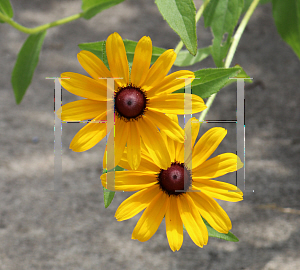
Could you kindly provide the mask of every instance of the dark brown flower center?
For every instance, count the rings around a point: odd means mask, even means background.
[[[146,97],[143,91],[136,87],[130,85],[120,89],[115,95],[115,108],[120,117],[124,117],[128,120],[134,119],[143,114],[146,108]]]
[[[179,163],[175,162],[171,164],[171,166],[166,170],[161,170],[160,174],[158,175],[158,179],[160,187],[164,191],[169,195],[178,195],[187,191],[190,186],[192,182],[191,172],[185,167],[183,163]]]

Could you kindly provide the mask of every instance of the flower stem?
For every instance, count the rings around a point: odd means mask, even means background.
[[[249,20],[254,11],[258,4],[260,0],[254,0],[247,11],[236,32],[233,38],[233,41],[229,50],[228,53],[227,57],[225,61],[225,68],[227,68],[229,67],[231,63],[237,47],[242,35]]]
[[[49,29],[49,28],[64,24],[78,19],[82,17],[84,13],[82,12],[77,14],[52,22],[33,28],[28,28],[21,25],[16,22],[4,14],[0,13],[0,19],[9,24],[18,30],[27,34],[35,34],[42,31]]]
[[[229,68],[237,48],[239,42],[247,24],[248,24],[250,18],[258,4],[260,0],[253,0],[253,1],[248,9],[239,26],[233,38],[233,41],[228,52],[225,62],[225,68]],[[217,93],[211,95],[208,99],[206,103],[207,109],[204,110],[201,114],[199,118],[199,123],[203,122],[217,94]]]
[[[205,8],[210,1],[211,0],[205,0],[204,2],[199,9],[196,14],[196,23],[198,22],[202,15]],[[184,44],[183,43],[181,40],[177,45],[175,49],[175,53],[178,54],[182,48]]]

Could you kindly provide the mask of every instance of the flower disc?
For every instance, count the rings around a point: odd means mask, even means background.
[[[184,164],[176,163],[177,162],[173,163],[172,163],[170,167],[166,170],[161,170],[160,174],[159,175],[159,182],[161,189],[171,196],[171,194],[175,195],[178,195],[184,192],[186,192],[190,185],[192,180],[191,179],[191,175],[189,171],[185,168]]]
[[[125,87],[121,89],[116,93],[115,102],[115,107],[117,112],[121,116],[128,119],[129,120],[133,118],[135,118],[143,114],[144,111],[146,107],[146,98],[144,93],[138,88],[129,85],[129,86]]]

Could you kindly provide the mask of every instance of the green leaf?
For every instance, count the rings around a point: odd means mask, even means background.
[[[0,0],[0,12],[5,15],[9,17],[10,18],[14,17],[13,16],[13,9],[9,0]],[[0,23],[4,23],[4,21],[0,20]]]
[[[193,56],[188,52],[190,51],[184,50],[180,51],[178,55],[174,64],[174,65],[182,67],[186,66],[190,66],[203,60],[208,57],[211,53],[211,47],[209,46],[210,47],[202,48],[197,50],[197,54],[194,56]]]
[[[80,49],[89,51],[93,53],[99,58],[103,61],[103,43],[106,41],[98,41],[100,42],[84,43],[78,45]],[[129,64],[132,64],[134,55],[135,48],[136,48],[137,43],[138,42],[125,39],[126,40],[123,40],[125,47]],[[165,49],[157,47],[152,47],[152,55],[151,64],[153,64],[157,59],[165,50]]]
[[[84,11],[83,18],[88,19],[89,19],[93,17],[97,14],[104,10],[109,8],[120,3],[124,1],[125,0],[82,0],[82,10]]]
[[[235,77],[242,70],[238,67],[231,68],[218,68],[202,69],[195,72],[195,77],[200,79],[195,79],[192,83],[192,93],[197,95],[203,98],[207,98],[213,94],[218,92],[222,88],[229,82],[231,77]],[[182,88],[174,93],[184,93],[184,88]]]
[[[204,218],[203,220],[206,226],[208,231],[208,235],[211,237],[214,237],[222,239],[227,241],[238,242],[239,240],[234,234],[229,231],[228,234],[220,233],[218,232],[210,226],[210,225]]]
[[[155,0],[156,5],[157,5],[160,12],[169,25],[180,37],[182,41],[190,53],[195,56],[197,52],[197,44],[196,25],[196,21],[195,17],[196,15],[196,11],[194,3],[192,0]]]
[[[260,0],[259,4],[263,4],[261,5],[268,3],[272,1],[270,0]]]
[[[39,56],[40,52],[44,39],[46,35],[46,30],[37,34],[30,35],[25,42],[19,52],[12,74],[11,81],[13,88],[15,96],[16,102],[18,105],[21,101],[27,89],[31,82],[34,72],[39,60]]]
[[[103,187],[103,191],[104,205],[106,209],[111,203],[114,197],[115,193],[114,191],[111,191]]]
[[[272,0],[273,10],[273,16],[277,29],[277,30],[285,42],[289,44],[297,55],[300,60],[300,4],[299,0],[284,0],[286,1],[278,0]]]
[[[105,40],[102,44],[102,60],[104,64],[105,64],[108,69],[109,69],[109,66],[106,53],[106,42]]]
[[[203,15],[204,17],[205,27],[211,27],[214,38],[212,46],[212,55],[215,63],[217,67],[223,67],[223,60],[226,56],[228,50],[231,43],[231,37],[233,33],[235,27],[237,23],[243,8],[244,3],[243,0],[226,0],[228,1],[220,0],[216,0],[214,1],[210,1],[204,11]],[[226,32],[228,36],[225,43],[223,45],[223,37]]]
[[[241,78],[250,78],[244,70],[240,65],[236,65],[233,67],[240,68],[240,73],[239,73],[234,77]],[[235,79],[231,79],[222,87],[224,87],[231,84],[236,82],[236,80]],[[253,83],[252,79],[245,79],[244,82],[247,83]]]
[[[248,9],[253,1],[254,0],[244,0],[244,4],[243,8],[242,13],[245,13]]]
[[[254,0],[244,0],[244,5],[242,13],[245,13],[248,9],[253,1]],[[264,4],[271,2],[271,0],[260,0],[259,4],[263,5]]]
[[[234,234],[229,231],[227,234],[221,233],[220,233],[211,227],[209,223],[203,218],[202,218],[207,228],[208,234],[209,237],[213,237],[221,239],[228,241],[235,242],[239,242],[239,240]],[[183,229],[186,230],[185,226],[183,224]]]
[[[115,193],[114,191],[111,191],[107,189],[104,187],[103,186],[103,191],[104,205],[106,209],[111,203],[114,197]],[[115,171],[124,171],[125,169],[119,166],[116,166],[116,167],[112,169],[107,171],[108,170],[103,170],[103,174],[104,173],[110,172],[114,170]]]

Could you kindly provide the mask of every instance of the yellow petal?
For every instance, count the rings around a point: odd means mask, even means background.
[[[170,248],[173,251],[179,250],[181,248],[183,241],[183,226],[182,221],[179,214],[177,200],[175,196],[170,196],[169,199],[169,206],[167,209],[165,217],[166,228],[166,232]]]
[[[168,150],[171,158],[171,162],[175,162],[176,161],[175,146],[175,142],[171,139],[168,137],[167,136],[168,144],[167,142],[168,148]]]
[[[236,171],[244,166],[243,165],[243,164],[238,156],[232,153],[225,153],[219,155],[204,162],[200,165],[198,167],[194,167],[194,161],[193,164],[193,172],[195,176],[195,177],[205,179],[216,178],[220,176],[222,176],[228,173]],[[193,162],[195,158],[193,158]]]
[[[191,169],[193,167],[192,160],[192,153],[195,142],[199,132],[200,124],[198,120],[194,117],[193,116],[186,124],[184,129],[185,135],[185,141],[183,146],[179,147],[180,151],[178,154],[178,158],[184,160],[185,166]]]
[[[184,133],[181,127],[169,118],[169,117],[162,113],[153,111],[150,108],[146,113],[148,119],[154,123],[160,130],[164,132],[167,136],[176,141],[182,142],[183,144],[184,140]]]
[[[110,72],[102,61],[94,54],[88,51],[83,50],[79,53],[77,55],[78,60],[83,68],[84,68],[89,75],[96,80],[99,80],[99,83],[104,85],[105,87],[105,80],[98,79],[101,78],[112,78],[111,72]]]
[[[178,207],[181,219],[182,220],[189,235],[193,241],[196,245],[202,247],[207,244],[208,240],[208,232],[206,226],[203,221],[193,201],[189,196],[182,195],[184,196],[177,196]]]
[[[107,109],[107,103],[105,102],[97,101],[93,100],[83,99],[84,100],[79,100],[68,103],[59,108],[59,109],[56,114],[61,116],[61,120],[66,121],[80,121],[92,119],[104,113]]]
[[[133,62],[131,72],[131,82],[136,86],[141,86],[148,74],[152,56],[152,43],[150,37],[143,36],[140,40],[137,45],[135,50]]]
[[[167,136],[164,131],[162,131],[160,132],[169,153],[171,160],[171,162],[175,162],[176,160],[175,148],[175,144],[174,140]]]
[[[112,169],[119,164],[123,154],[127,140],[128,134],[129,133],[128,128],[128,123],[116,117],[115,132],[111,131],[109,136],[115,136],[114,139],[114,155],[108,155],[112,158],[114,158],[113,160],[107,161],[107,145],[104,153],[103,162],[103,168],[110,170]],[[110,139],[107,140],[110,141]]]
[[[133,231],[132,235],[132,239],[136,239],[142,242],[144,242],[150,239],[154,234],[157,230],[162,220],[165,215],[168,204],[169,201],[167,196],[164,192],[160,191],[158,195],[155,197],[153,199],[142,215]]]
[[[157,194],[161,192],[159,187],[158,185],[154,185],[152,186],[144,189],[134,194],[121,203],[121,204],[118,208],[115,214],[116,219],[119,221],[126,220],[131,218],[136,215],[147,207],[153,199]]]
[[[115,80],[120,87],[122,87],[126,86],[129,82],[129,70],[126,52],[125,47],[123,41],[121,37],[118,33],[115,32],[108,37],[106,43],[106,48],[107,58],[112,76],[115,78],[123,78],[121,79],[117,79]]]
[[[170,157],[163,139],[157,128],[155,126],[147,117],[148,116],[144,115],[143,118],[139,119],[138,122],[138,128],[140,132],[142,140],[144,141],[145,145],[147,148],[148,152],[152,159],[156,164],[158,166],[162,169],[167,169],[170,165]]]
[[[102,101],[106,101],[107,99],[107,92],[106,81],[105,83],[105,87],[103,84],[99,83],[100,80],[97,81],[93,79],[83,75],[75,73],[70,72],[66,72],[61,74],[62,79],[60,80],[61,84],[66,90],[75,95],[89,99]]]
[[[101,175],[102,186],[103,185],[106,189],[108,184],[107,181],[107,176],[110,180],[110,175],[115,174],[115,180],[114,186],[116,191],[135,191],[144,189],[154,185],[157,184],[157,177],[155,174],[147,172],[133,171],[117,171],[113,172],[109,172]]]
[[[130,166],[133,170],[135,170],[139,167],[141,159],[141,155],[140,138],[140,133],[137,127],[136,121],[132,122],[129,122],[128,125],[129,134],[127,142],[127,159]]]
[[[149,71],[144,83],[140,86],[146,91],[154,87],[161,82],[168,73],[176,59],[176,54],[173,49],[172,49],[165,51],[156,61],[152,66]]]
[[[189,136],[191,136],[191,144],[193,148],[198,135],[200,127],[200,123],[199,120],[194,117],[192,117],[188,122],[186,125],[184,129],[186,134]]]
[[[206,106],[203,100],[203,99],[198,96],[191,94],[178,93],[174,94],[169,94],[156,96],[150,99],[148,107],[152,110],[165,113],[181,115],[184,114],[192,114],[200,112],[207,108],[206,107]],[[191,97],[192,107],[193,108],[184,108],[184,101],[185,96],[190,97]]]
[[[197,168],[200,165],[207,159],[209,158],[219,145],[227,133],[227,130],[223,128],[219,127],[215,127],[208,130],[199,140],[196,144],[193,150],[192,158],[192,162],[193,168]]]
[[[153,162],[153,160],[143,153],[141,153],[141,161],[139,166],[137,169],[137,171],[142,171],[153,172],[153,174],[156,174],[160,172],[160,168]],[[132,170],[128,162],[127,157],[127,149],[125,148],[123,155],[118,165],[125,169],[130,170]]]
[[[115,163],[117,166],[122,157],[126,144],[129,132],[128,130],[129,128],[128,123],[127,123],[119,118],[117,117],[116,116],[115,135]]]
[[[230,220],[227,214],[214,199],[211,198],[204,193],[202,192],[187,192],[188,196],[190,196],[193,201],[198,209],[201,215],[216,231],[227,234],[230,229],[232,228],[232,225]]]
[[[193,181],[192,188],[200,191],[213,198],[222,200],[227,201],[235,202],[243,200],[243,193],[239,188],[234,185],[227,183],[226,183],[219,181],[204,179],[198,179],[194,177],[193,176]]]
[[[184,163],[184,145],[183,143],[175,142],[174,140],[175,149],[175,153],[176,161],[182,163]]]
[[[116,148],[114,135],[114,131],[113,128],[110,132],[108,137],[106,146],[103,159],[103,166],[104,164],[103,169],[105,169],[110,170],[117,166],[117,164],[115,161],[115,156]],[[113,143],[112,142],[114,143],[114,147],[109,147],[110,151],[114,152],[110,155],[107,155],[107,150],[109,143]]]
[[[106,123],[93,123],[93,121],[97,121],[106,120],[106,112],[105,112],[94,119],[89,123],[81,129],[78,132],[74,137],[70,144],[70,149],[71,149],[76,152],[82,152],[87,150],[93,147],[94,146],[104,138],[109,131],[106,130]]]
[[[181,70],[176,72],[175,72],[167,76],[157,85],[147,92],[147,97],[150,98],[156,95],[162,95],[169,94],[184,87],[185,87],[185,79],[188,78],[192,78],[191,83],[195,77],[194,73],[191,71],[185,70]]]
[[[178,120],[178,116],[175,114],[166,114],[166,116],[168,116],[171,120],[177,122],[175,123],[179,124]]]

